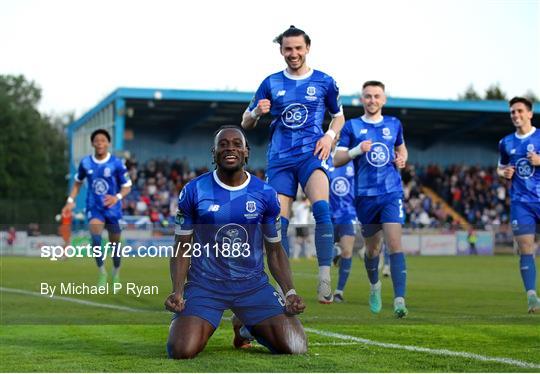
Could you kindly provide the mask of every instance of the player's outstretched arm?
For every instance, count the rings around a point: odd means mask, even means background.
[[[270,112],[271,104],[270,100],[266,99],[259,100],[257,105],[252,111],[246,110],[243,115],[241,125],[244,129],[249,130],[255,128],[256,125],[261,116],[265,114]]]
[[[305,310],[305,305],[301,297],[295,292],[288,258],[280,242],[270,243],[272,242],[265,241],[265,249],[266,247],[268,265],[270,272],[281,288],[285,296],[285,305],[287,313],[292,315],[301,313]]]
[[[63,215],[64,214],[70,211],[75,207],[75,202],[74,204],[75,199],[78,195],[82,184],[81,182],[75,181],[73,185],[72,189],[68,197],[65,205],[62,210]]]
[[[184,302],[183,298],[184,286],[189,268],[190,264],[189,249],[191,248],[192,234],[188,235],[175,235],[175,244],[172,255],[170,259],[170,272],[173,292],[167,297],[164,304],[166,309],[172,312],[181,312],[184,308]]]

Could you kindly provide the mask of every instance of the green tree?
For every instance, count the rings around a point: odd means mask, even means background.
[[[486,89],[485,94],[485,100],[507,100],[506,93],[501,90],[499,83],[496,83],[491,85]]]
[[[41,97],[41,90],[34,82],[26,80],[24,76],[0,75],[0,203],[4,209],[0,209],[0,222],[7,223],[24,223],[14,221],[15,217],[5,212],[8,203],[15,207],[12,211],[18,213],[17,217],[21,217],[19,210],[33,210],[25,202],[34,201],[33,207],[45,204],[61,205],[66,193],[65,176],[67,168],[66,147],[66,135],[51,124],[51,119],[40,114],[37,107]],[[37,221],[45,217],[45,213],[53,216],[52,212],[35,212],[26,212],[25,218]]]
[[[481,98],[479,94],[477,93],[472,84],[470,84],[462,95],[458,95],[458,98],[461,100],[481,100]]]

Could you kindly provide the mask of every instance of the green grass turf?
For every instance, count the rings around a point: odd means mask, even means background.
[[[132,295],[63,295],[72,298],[133,308],[137,311],[122,311],[29,295],[1,291],[0,368],[2,372],[160,371],[175,372],[234,372],[238,371],[352,372],[364,371],[391,372],[432,371],[441,372],[467,371],[478,372],[538,372],[540,368],[540,315],[528,315],[516,256],[492,257],[408,257],[408,307],[411,314],[404,320],[394,320],[391,309],[392,297],[391,281],[383,278],[383,310],[380,315],[371,315],[367,305],[368,284],[362,262],[354,257],[353,268],[345,292],[346,304],[318,305],[315,296],[317,266],[315,260],[292,260],[296,288],[306,301],[307,309],[300,319],[308,329],[309,353],[298,356],[272,356],[261,345],[246,351],[236,351],[231,347],[232,333],[229,320],[224,320],[203,353],[193,360],[175,361],[166,359],[165,348],[170,314],[163,311],[162,304],[170,289],[167,259],[125,259],[122,271],[122,281],[159,286],[159,294],[136,297]],[[98,274],[91,259],[73,259],[55,262],[39,258],[1,257],[1,287],[39,292],[41,283],[80,282],[95,283]],[[363,338],[378,342],[463,352],[491,357],[503,357],[535,364],[537,368],[524,368],[516,365],[370,345],[350,340],[347,336]],[[321,335],[327,332],[342,334],[341,338]],[[337,282],[337,271],[333,269],[333,282]]]

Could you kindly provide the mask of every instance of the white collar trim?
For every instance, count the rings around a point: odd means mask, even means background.
[[[533,126],[531,130],[528,133],[521,135],[518,134],[516,130],[515,136],[519,139],[524,139],[530,136],[536,131],[536,127]]]
[[[377,121],[370,119],[369,120],[365,114],[360,118],[364,121],[364,122],[372,124],[378,124],[383,122],[384,120],[384,116],[381,116],[381,119]]]
[[[92,155],[92,160],[97,164],[103,164],[109,161],[111,154],[108,152],[105,158],[101,160],[96,159],[95,155]]]
[[[221,187],[227,190],[232,191],[236,191],[240,190],[244,188],[249,184],[251,177],[250,173],[246,172],[244,173],[248,176],[247,177],[246,181],[239,186],[230,186],[222,182],[219,178],[215,169],[213,172],[213,177],[215,182]]]
[[[305,74],[300,76],[296,75],[291,75],[293,74],[288,73],[286,69],[282,72],[285,76],[286,77],[293,80],[301,80],[309,78],[313,73],[313,69],[309,68],[311,69]]]

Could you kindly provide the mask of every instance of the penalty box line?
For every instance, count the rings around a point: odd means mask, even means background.
[[[316,346],[325,346],[348,345],[361,344],[375,346],[383,348],[396,349],[405,350],[418,353],[426,353],[436,355],[454,357],[458,357],[486,362],[493,362],[531,369],[540,369],[540,365],[524,361],[509,358],[499,357],[491,357],[467,352],[453,351],[445,349],[435,349],[416,346],[380,342],[354,336],[337,333],[316,329],[306,327],[304,331],[321,336],[342,340],[346,344],[340,344],[335,342],[323,343],[316,343],[310,344]],[[155,312],[155,311],[103,303],[61,296],[50,297],[37,292],[19,289],[0,287],[0,292],[5,292],[46,298],[52,300],[71,302],[83,305],[117,310],[129,312]],[[170,312],[162,311],[168,313]]]

